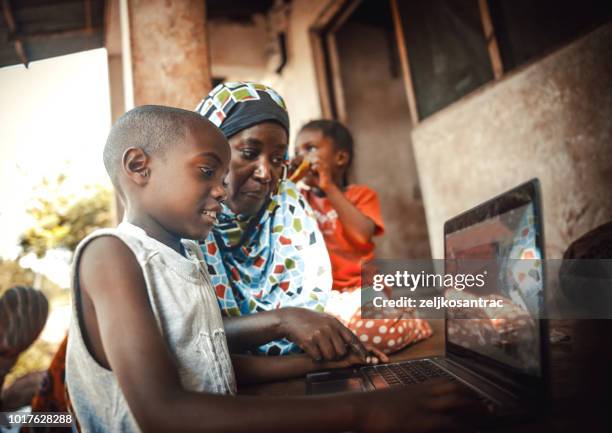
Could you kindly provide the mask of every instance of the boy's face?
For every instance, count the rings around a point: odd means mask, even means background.
[[[231,149],[231,160],[228,181],[228,195],[227,204],[235,213],[250,216],[257,213],[277,186],[281,178],[288,144],[288,137],[285,129],[275,122],[263,122],[242,131],[231,137],[229,141]]]
[[[228,171],[230,151],[227,141],[213,125],[195,123],[189,127],[184,140],[169,147],[164,155],[150,159],[150,179],[143,192],[143,203],[149,213],[165,230],[182,238],[199,240],[205,238],[216,221],[216,217],[220,211],[220,202],[226,198],[224,180]]]
[[[296,154],[308,160],[312,163],[316,161],[320,161],[330,168],[332,177],[336,177],[341,168],[338,164],[338,152],[332,140],[324,135],[320,130],[310,129],[304,129],[298,135],[296,139]],[[318,181],[317,174],[310,169],[303,179],[304,183],[309,186],[314,187],[318,186]]]

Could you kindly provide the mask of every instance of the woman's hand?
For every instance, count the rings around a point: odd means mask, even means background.
[[[331,361],[343,359],[351,351],[359,354],[362,363],[366,363],[367,350],[353,333],[334,317],[328,314],[318,312],[303,308],[290,307],[277,310],[281,313],[282,322],[281,326],[284,337],[295,343],[313,359],[317,361]]]
[[[389,362],[389,358],[385,353],[374,347],[368,344],[365,344],[366,355],[365,358],[354,350],[349,351],[343,359],[336,361],[323,362],[322,369],[330,369],[345,368],[360,365],[376,365],[380,363],[385,363]]]

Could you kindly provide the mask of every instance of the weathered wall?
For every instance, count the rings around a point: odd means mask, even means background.
[[[391,48],[385,29],[348,21],[337,34],[337,40],[343,91],[346,103],[347,125],[353,134],[355,142],[355,160],[353,164],[352,179],[358,183],[363,183],[375,189],[380,197],[383,216],[388,233],[376,240],[378,257],[397,258],[427,258],[431,257],[423,203],[419,193],[418,178],[411,140],[411,122],[399,64],[393,65]]]
[[[205,0],[188,0],[172,2],[164,0],[133,0],[128,3],[129,11],[132,67],[135,105],[152,104],[166,105],[188,109],[192,109],[210,89],[210,75],[205,13]]]
[[[310,120],[322,117],[315,69],[315,64],[309,34],[310,28],[320,14],[336,0],[294,0],[291,4],[290,14],[288,19],[287,46],[288,61],[283,70],[281,75],[269,73],[265,80],[272,86],[285,98],[288,107],[292,131],[290,141],[292,147],[297,132],[301,126]]]
[[[265,16],[258,14],[253,17],[253,21],[249,23],[239,23],[226,20],[208,20],[208,32],[210,44],[211,68],[213,77],[221,77],[230,80],[260,80],[266,73],[266,49],[267,37]]]
[[[296,133],[300,126],[312,119],[319,118],[321,114],[313,55],[309,37],[309,29],[323,11],[337,0],[295,0],[290,3],[287,24],[287,62],[281,74],[276,74],[273,69],[276,65],[270,62],[269,53],[263,48],[269,42],[266,38],[266,27],[270,23],[263,22],[257,15],[251,25],[232,23],[215,20],[210,22],[211,67],[214,75],[224,77],[231,80],[253,80],[262,82],[273,87],[285,98],[289,111],[291,126],[290,144],[293,145]],[[229,37],[234,31],[242,37]],[[254,43],[259,44],[256,49]]]
[[[595,226],[612,218],[612,55],[612,25],[608,24],[589,35],[481,90],[435,114],[414,129],[412,135],[434,257],[443,257],[443,224],[445,220],[499,193],[533,177],[538,177],[542,183],[547,251],[549,257],[559,257],[571,241]]]

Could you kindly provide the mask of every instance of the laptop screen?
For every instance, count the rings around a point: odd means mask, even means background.
[[[460,348],[465,352],[474,352],[527,375],[539,377],[542,373],[541,356],[541,336],[539,320],[544,292],[542,260],[541,229],[538,204],[532,188],[519,188],[488,202],[450,221],[445,227],[445,255],[448,273],[449,262],[453,272],[487,273],[491,277],[483,287],[473,287],[458,294],[452,288],[446,296],[475,297],[503,300],[503,308],[469,312],[470,319],[452,317],[453,313],[447,312],[447,342]]]

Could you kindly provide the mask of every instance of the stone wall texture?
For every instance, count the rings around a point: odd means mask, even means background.
[[[533,177],[538,177],[542,184],[546,247],[549,258],[559,258],[570,242],[592,228],[612,218],[612,54],[612,24],[608,24],[541,59],[510,73],[500,81],[491,83],[426,119],[411,131],[424,201],[433,257],[443,257],[443,224],[449,218]]]

